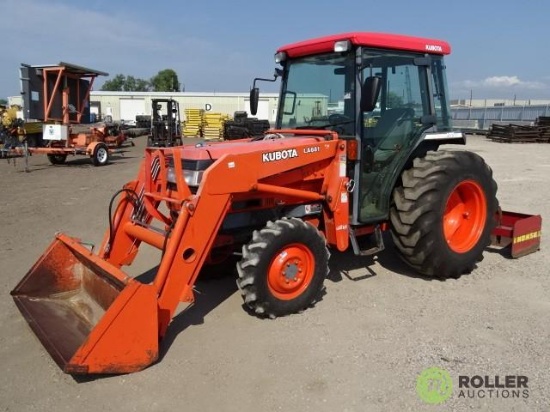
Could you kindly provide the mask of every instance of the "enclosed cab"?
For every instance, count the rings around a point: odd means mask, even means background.
[[[352,179],[353,199],[352,224],[374,223],[388,218],[392,191],[407,163],[444,143],[465,143],[464,135],[452,131],[444,59],[444,55],[450,54],[450,45],[444,41],[397,35],[374,33],[347,33],[310,40],[280,47],[275,55],[276,62],[282,66],[281,96],[276,126],[280,129],[329,129],[338,132],[339,138],[349,140],[349,165],[348,176]]]

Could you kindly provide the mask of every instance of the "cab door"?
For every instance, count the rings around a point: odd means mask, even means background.
[[[393,185],[422,131],[426,129],[421,123],[431,111],[430,95],[428,84],[428,66],[418,54],[386,52],[368,50],[363,52],[363,78],[374,75],[381,78],[381,90],[374,111],[361,113],[361,145],[362,157],[359,168],[356,172],[358,188],[355,200],[355,216],[357,223],[371,223],[388,218],[391,193]]]

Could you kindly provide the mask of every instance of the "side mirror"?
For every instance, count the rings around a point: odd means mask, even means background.
[[[369,112],[373,111],[376,105],[381,89],[382,82],[380,77],[376,76],[367,77],[362,87],[361,93],[360,108],[362,112]]]
[[[250,109],[251,113],[253,116],[257,114],[258,105],[259,97],[259,88],[255,87],[253,87],[250,91]]]

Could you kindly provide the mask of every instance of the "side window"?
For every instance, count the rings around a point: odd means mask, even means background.
[[[423,113],[423,108],[419,77],[419,68],[411,64],[409,65],[404,65],[389,67],[387,71],[386,91],[385,95],[386,99],[384,103],[385,109],[406,108],[410,108],[414,110],[416,116],[420,117]]]

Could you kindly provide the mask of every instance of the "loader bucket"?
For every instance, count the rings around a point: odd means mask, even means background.
[[[48,352],[64,372],[73,374],[110,373],[128,373],[144,369],[158,358],[158,317],[156,289],[151,285],[143,284],[128,277],[119,269],[97,256],[73,238],[59,234],[46,251],[11,293],[17,306],[32,329]]]

